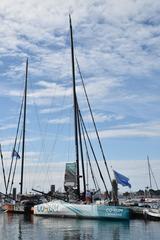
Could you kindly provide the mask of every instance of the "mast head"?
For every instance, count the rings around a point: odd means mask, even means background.
[[[69,21],[71,27],[72,25],[71,15],[69,13]]]

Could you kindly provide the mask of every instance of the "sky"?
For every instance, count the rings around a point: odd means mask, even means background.
[[[27,108],[24,183],[24,191],[29,191],[33,188],[45,191],[49,190],[51,184],[56,184],[56,189],[63,190],[65,163],[75,161],[73,118],[72,83],[69,25],[69,14],[71,14],[73,28],[75,55],[79,63],[90,102],[112,178],[114,169],[128,177],[132,186],[131,191],[135,191],[146,188],[149,184],[147,161],[149,155],[151,167],[158,185],[160,185],[160,145],[160,97],[159,93],[160,87],[160,0],[153,0],[91,0],[67,0],[27,0],[0,0],[0,80],[1,84],[0,103],[1,114],[0,121],[0,142],[2,146],[6,177],[8,176],[11,157],[17,126],[24,86],[26,58],[29,62]],[[76,89],[80,108],[94,146],[108,189],[111,188],[101,155],[98,146],[85,98],[80,77],[76,67]],[[20,159],[18,162],[14,185],[18,190],[20,179]],[[2,168],[0,177],[1,187],[0,191],[4,191]],[[130,191],[127,187],[118,186],[121,192]],[[94,170],[98,179],[96,167],[93,161]],[[92,183],[88,180],[91,188]]]

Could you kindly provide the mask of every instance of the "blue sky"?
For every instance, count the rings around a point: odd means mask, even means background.
[[[79,62],[92,108],[102,141],[108,164],[130,178],[133,190],[144,189],[149,183],[146,158],[149,154],[153,171],[159,184],[160,180],[159,175],[160,167],[159,163],[160,149],[159,145],[160,135],[160,112],[159,108],[160,100],[159,92],[160,88],[159,74],[160,58],[160,2],[148,0],[128,0],[72,1],[30,0],[26,1],[0,0],[0,67],[1,83],[0,106],[1,111],[0,126],[0,141],[2,146],[6,169],[8,171],[13,143],[15,135],[24,83],[26,58],[29,58],[29,76],[26,141],[25,182],[25,189],[30,190],[32,186],[47,190],[50,184],[56,184],[57,188],[62,188],[65,161],[74,161],[72,94],[72,84],[70,46],[68,13],[71,13],[73,25],[75,50],[75,54]],[[80,80],[78,73],[76,73],[77,89],[78,98],[82,113],[87,125],[90,129],[90,135],[95,144],[95,149],[98,150]],[[19,181],[19,173],[17,173],[15,184]],[[103,168],[102,158],[100,155],[99,160]],[[1,176],[1,187],[4,181]],[[129,190],[120,187],[121,191]]]

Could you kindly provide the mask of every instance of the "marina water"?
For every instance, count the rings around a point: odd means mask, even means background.
[[[40,217],[31,215],[27,217],[23,215],[10,215],[6,213],[0,213],[0,240],[54,240],[71,240],[101,240],[105,239],[110,240],[160,240],[160,223],[158,222],[139,220],[130,220],[129,222],[115,221],[116,222],[110,221],[85,220],[54,218]]]

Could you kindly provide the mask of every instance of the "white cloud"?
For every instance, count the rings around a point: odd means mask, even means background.
[[[40,110],[40,113],[46,114],[49,113],[56,113],[67,110],[67,109],[71,109],[72,105],[65,105],[64,107],[60,107],[56,106],[52,108],[47,108]]]
[[[119,117],[117,114],[117,116],[114,114],[107,114],[97,113],[93,113],[93,116],[96,123],[107,122],[109,122],[115,120],[121,120],[125,117],[119,115]],[[92,119],[90,114],[85,114],[81,117],[83,117],[84,122],[92,122]]]
[[[1,142],[2,146],[11,146],[11,148],[14,146],[15,138],[13,138],[9,137],[11,138],[7,137],[5,139],[1,139]],[[29,137],[31,138],[25,138],[27,139],[24,141],[28,142],[32,142],[37,141],[40,139],[37,137]]]
[[[112,129],[107,130],[103,130],[99,131],[99,134],[101,138],[114,138],[133,137],[160,137],[160,123],[158,122],[148,122],[150,123],[145,123],[129,124],[113,127],[112,128]],[[89,134],[91,138],[96,138],[96,136],[94,132],[90,132]]]
[[[66,124],[70,122],[70,118],[68,117],[64,118],[59,118],[61,119],[58,118],[52,119],[48,121],[50,124]]]
[[[21,52],[19,48],[26,48],[42,57],[40,66],[49,69],[62,66],[63,72],[67,70],[63,62],[64,52],[62,54],[61,47],[57,53],[51,53],[50,45],[65,46],[65,36],[68,29],[68,13],[72,8],[73,16],[73,28],[79,30],[75,34],[75,42],[78,42],[76,35],[81,37],[82,41],[78,48],[81,55],[86,61],[82,62],[82,68],[86,70],[92,66],[92,70],[99,70],[103,67],[109,71],[125,74],[128,70],[134,73],[146,72],[149,72],[153,68],[158,67],[158,62],[154,60],[154,66],[152,63],[156,56],[152,52],[148,55],[141,47],[142,44],[148,44],[149,41],[154,39],[153,35],[154,31],[157,32],[158,28],[153,25],[148,26],[143,23],[146,21],[155,21],[157,10],[159,5],[158,1],[150,2],[152,1],[141,1],[111,1],[100,2],[80,1],[70,1],[66,3],[63,1],[44,1],[38,1],[16,2],[13,7],[12,1],[1,1],[0,8],[2,15],[3,25],[1,26],[2,42],[2,46],[6,47],[6,51],[13,49],[18,54]],[[86,64],[89,58],[92,64]],[[87,49],[83,50],[82,47],[87,46]],[[154,46],[150,45],[151,50]],[[38,42],[42,42],[41,46]],[[31,14],[26,14],[27,11]],[[158,48],[158,43],[155,42]],[[84,44],[83,39],[86,40]],[[99,61],[99,67],[97,64]],[[89,43],[90,48],[88,48]]]
[[[11,129],[13,128],[14,129],[18,126],[15,124],[10,124],[6,125],[6,123],[4,126],[0,126],[0,130],[4,130]]]

